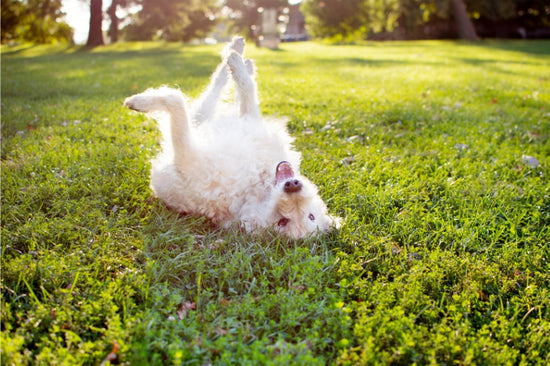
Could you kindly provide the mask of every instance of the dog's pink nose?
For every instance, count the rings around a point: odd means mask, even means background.
[[[293,179],[286,182],[285,181],[284,187],[284,191],[287,193],[294,193],[300,191],[302,187],[302,183],[298,180],[297,179]]]

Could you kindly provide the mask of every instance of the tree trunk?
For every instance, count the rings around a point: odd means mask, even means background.
[[[119,19],[116,14],[116,12],[118,5],[119,0],[112,0],[112,1],[111,5],[107,11],[107,13],[109,16],[111,21],[109,29],[108,34],[110,38],[110,43],[116,43],[118,40],[118,31]]]
[[[93,47],[105,44],[103,41],[102,28],[102,18],[103,14],[102,9],[102,0],[91,0],[90,5],[90,23],[88,39],[86,46]]]
[[[463,0],[451,0],[452,11],[457,26],[459,38],[463,39],[477,41],[478,37],[472,22],[467,13],[466,6]]]

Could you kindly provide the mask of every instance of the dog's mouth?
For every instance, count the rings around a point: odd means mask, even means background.
[[[294,177],[294,172],[289,162],[283,161],[277,165],[275,179],[276,177],[276,184],[279,184],[289,179]]]

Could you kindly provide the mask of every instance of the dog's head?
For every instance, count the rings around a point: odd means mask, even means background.
[[[338,227],[340,224],[340,219],[328,215],[326,206],[318,194],[317,187],[305,177],[295,174],[290,163],[284,161],[279,163],[276,169],[274,193],[274,209],[272,213],[272,218],[275,223],[275,229],[282,233],[294,238],[303,238],[316,233],[326,232],[332,227]]]

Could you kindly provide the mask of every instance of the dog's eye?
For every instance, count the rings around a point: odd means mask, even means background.
[[[287,218],[283,218],[285,217],[281,218],[278,222],[278,226],[281,227],[285,227],[288,223],[290,220]]]
[[[315,220],[315,216],[314,215],[310,213],[308,217],[311,221],[314,221]]]

